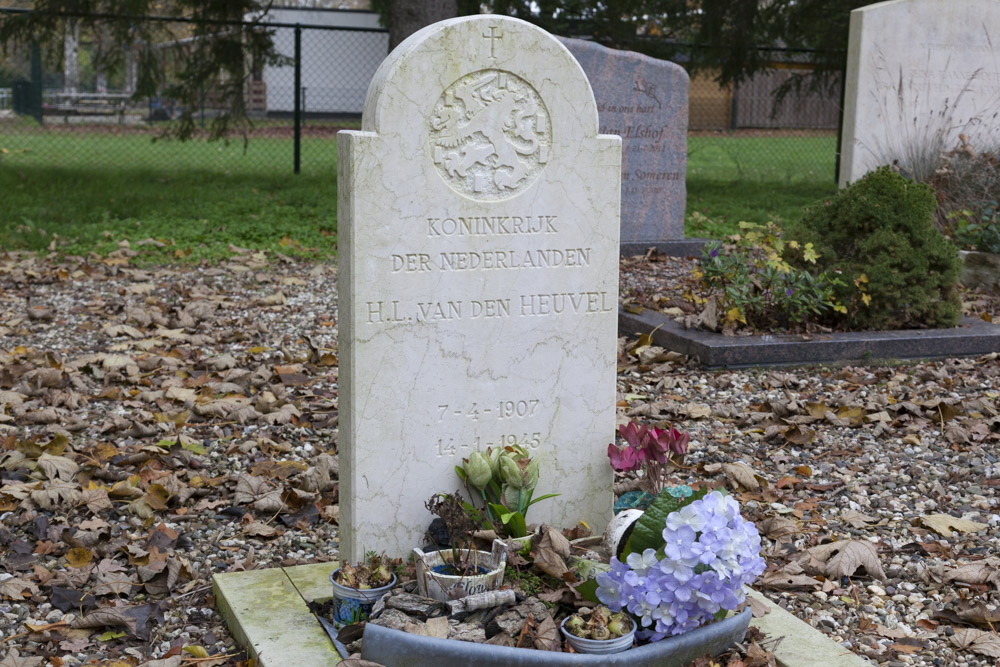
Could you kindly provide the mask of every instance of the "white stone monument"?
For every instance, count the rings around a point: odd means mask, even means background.
[[[400,557],[422,543],[431,516],[423,504],[434,493],[454,491],[462,486],[453,468],[474,450],[514,443],[526,446],[540,462],[541,474],[535,494],[561,493],[529,509],[527,521],[569,527],[582,519],[599,532],[611,517],[612,473],[605,450],[614,437],[621,153],[621,138],[598,134],[598,114],[588,79],[567,49],[547,32],[520,20],[497,15],[446,20],[415,33],[387,57],[369,86],[361,130],[340,132],[338,139],[341,559],[355,561],[370,549]]]
[[[890,0],[857,9],[851,12],[840,177],[841,188],[881,165],[897,161],[905,168],[909,154],[930,145],[938,150],[956,148],[960,134],[966,134],[975,150],[996,146],[1000,137],[1000,16],[1000,0]]]

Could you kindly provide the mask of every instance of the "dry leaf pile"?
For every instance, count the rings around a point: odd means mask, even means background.
[[[136,269],[125,250],[110,257],[47,264],[30,255],[0,256],[0,652],[5,667],[43,656],[57,664],[137,664],[150,658],[198,660],[197,665],[237,664],[242,656],[212,605],[210,579],[213,572],[336,558],[337,481],[336,428],[335,272],[331,267],[294,265],[245,251],[222,266],[181,271]]]
[[[217,572],[336,558],[337,482],[336,270],[243,251],[214,268],[136,269],[127,247],[110,256],[52,262],[29,255],[0,255],[0,665],[237,665],[245,660],[212,604],[210,578]],[[1000,366],[995,356],[886,367],[703,372],[683,356],[622,340],[619,361],[619,417],[672,424],[692,432],[690,480],[730,488],[764,535],[769,569],[759,587],[773,599],[850,649],[883,664],[995,664],[1000,616],[1000,558],[997,553],[1000,416]],[[624,260],[621,284],[642,280],[668,301],[683,297],[683,266]],[[756,650],[747,646],[736,659],[752,665]]]

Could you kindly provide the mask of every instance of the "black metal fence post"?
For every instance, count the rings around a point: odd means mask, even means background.
[[[836,145],[835,168],[835,181],[839,186],[840,181],[843,134],[844,115],[845,111],[846,95],[847,66],[845,65],[841,72],[841,80],[840,105],[837,130]]]
[[[293,93],[294,101],[294,123],[293,136],[294,147],[293,170],[294,174],[300,174],[301,124],[301,39],[302,29],[300,24],[296,23],[294,30],[294,89]]]
[[[36,120],[39,124],[43,124],[43,79],[42,62],[40,46],[37,42],[32,42],[30,49],[30,69],[31,87],[29,112]]]

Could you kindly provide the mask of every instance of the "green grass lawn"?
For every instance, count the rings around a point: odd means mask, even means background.
[[[721,135],[708,137],[693,136],[688,139],[687,203],[686,235],[690,237],[720,238],[725,235],[735,233],[739,221],[797,223],[801,218],[803,208],[836,192],[835,169],[836,138],[832,136],[818,137],[736,137]],[[696,211],[708,220],[692,215]]]
[[[0,248],[42,250],[52,245],[65,254],[108,253],[126,239],[133,244],[150,237],[166,245],[141,247],[143,263],[211,260],[229,256],[229,244],[311,258],[331,258],[336,253],[336,144],[332,135],[302,139],[302,173],[292,174],[292,141],[287,138],[252,138],[245,153],[242,143],[151,141],[148,134],[118,135],[101,131],[38,130],[27,124],[0,124]],[[689,139],[687,236],[718,238],[735,231],[740,220],[796,222],[803,207],[837,190],[833,179],[835,138],[733,137],[722,135]]]
[[[133,243],[150,237],[168,244],[164,247],[144,246],[141,254],[148,262],[212,260],[229,255],[228,244],[251,248],[268,248],[293,255],[320,258],[334,256],[336,243],[336,143],[330,139],[307,138],[302,141],[302,174],[293,175],[291,142],[287,139],[253,138],[244,154],[242,142],[151,142],[148,135],[117,136],[101,135],[0,134],[0,149],[7,149],[0,161],[0,247],[42,249],[50,245],[54,233],[60,238],[59,251],[71,254],[112,251],[123,238]]]

